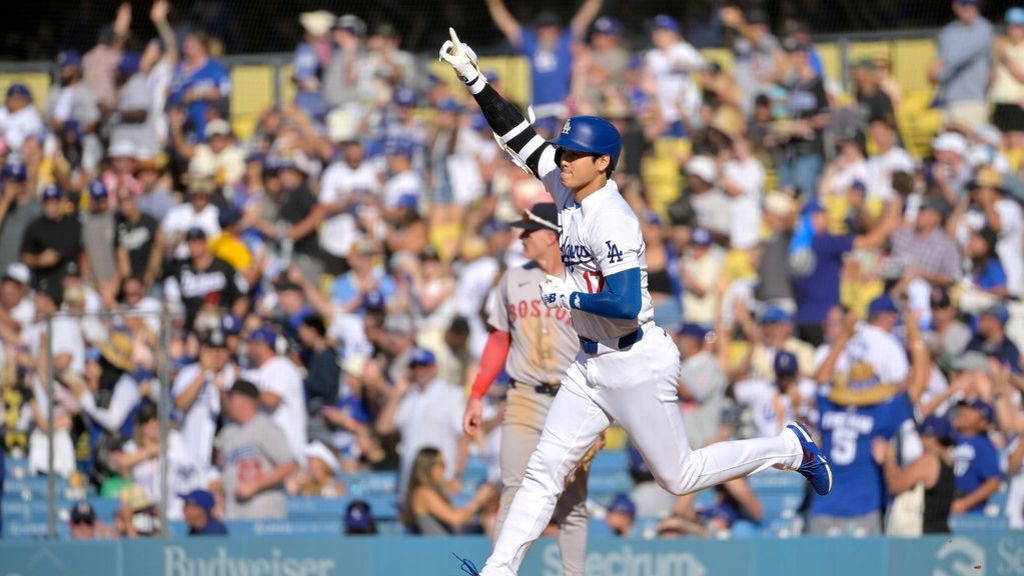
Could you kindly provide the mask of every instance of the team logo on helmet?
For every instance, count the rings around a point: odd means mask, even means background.
[[[567,119],[561,131],[562,134],[569,134],[571,130],[571,119]]]

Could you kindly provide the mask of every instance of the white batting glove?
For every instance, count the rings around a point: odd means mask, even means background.
[[[559,277],[551,275],[547,275],[546,280],[539,285],[541,295],[541,299],[547,308],[552,309],[570,309],[570,292],[568,287],[563,279]]]
[[[454,30],[449,28],[451,40],[445,41],[439,52],[439,60],[446,62],[454,69],[456,73],[466,84],[470,84],[483,77],[477,63],[477,54],[466,44],[460,42]]]

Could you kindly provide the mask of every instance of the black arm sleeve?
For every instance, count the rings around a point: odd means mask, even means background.
[[[483,89],[474,96],[491,128],[506,144],[508,148],[520,158],[532,170],[534,174],[538,174],[538,163],[542,153],[549,144],[533,145],[525,158],[522,153],[534,139],[541,139],[520,110],[513,104],[505,99],[489,85],[485,85]]]

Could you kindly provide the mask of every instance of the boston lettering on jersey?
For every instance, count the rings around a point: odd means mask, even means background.
[[[569,311],[561,308],[557,309],[548,308],[543,305],[540,299],[534,299],[530,300],[521,300],[517,303],[509,303],[506,308],[510,322],[514,323],[518,319],[531,317],[536,318],[540,317],[549,318],[553,318],[566,324],[571,326],[571,315]]]

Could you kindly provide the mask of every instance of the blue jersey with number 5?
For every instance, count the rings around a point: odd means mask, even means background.
[[[841,497],[815,497],[811,509],[812,514],[845,517],[861,516],[881,509],[885,501],[884,481],[879,466],[875,464],[871,452],[871,445],[874,437],[893,438],[904,422],[912,417],[911,401],[905,392],[874,406],[848,407],[834,404],[824,395],[818,396],[819,428],[822,438],[821,447],[831,462],[834,486]]]

